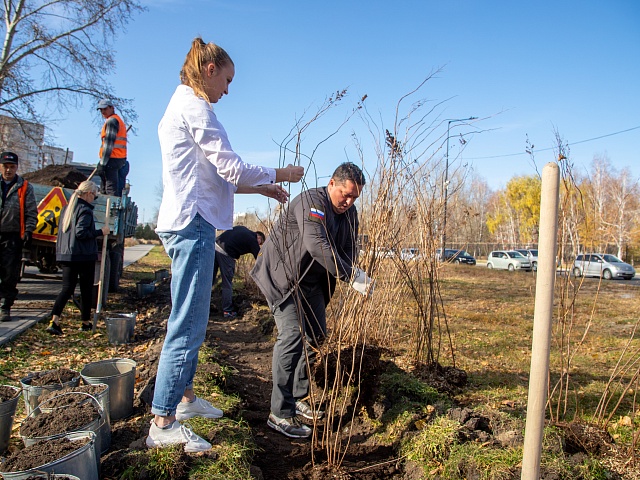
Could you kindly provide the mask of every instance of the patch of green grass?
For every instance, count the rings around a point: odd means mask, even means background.
[[[391,445],[399,443],[404,435],[410,428],[411,424],[421,417],[417,413],[407,410],[395,409],[391,412],[386,412],[380,424],[381,429],[375,436],[378,441],[385,445]]]
[[[189,469],[190,457],[184,453],[182,444],[161,448],[156,448],[139,451],[134,451],[128,455],[127,460],[130,464],[121,477],[121,480],[132,480],[140,478],[151,478],[159,480],[171,480],[185,478]]]
[[[16,370],[21,370],[27,367],[32,360],[33,352],[32,348],[25,343],[15,343],[13,342],[4,346],[0,352],[0,382],[4,384],[8,384],[13,382],[12,378]]]
[[[250,472],[251,462],[255,451],[255,447],[248,424],[242,420],[237,421],[223,417],[212,424],[207,424],[209,428],[208,435],[212,439],[213,449],[217,457],[214,461],[196,460],[190,472],[190,479],[235,480],[249,480],[253,478]]]
[[[468,478],[475,478],[479,480],[510,480],[514,478],[514,472],[522,460],[522,451],[518,449],[497,449],[478,443],[466,443],[453,446],[450,453],[443,466],[440,478],[444,480],[464,480]]]
[[[457,444],[457,432],[460,426],[459,422],[450,419],[444,416],[439,416],[432,422],[428,424],[421,430],[402,445],[400,451],[403,456],[423,466],[425,472],[437,465],[442,463],[449,457],[452,447]]]
[[[413,376],[399,369],[395,371],[383,373],[380,377],[380,390],[393,404],[410,402],[420,404],[434,404],[445,400],[445,397],[438,393],[436,389],[430,386]]]

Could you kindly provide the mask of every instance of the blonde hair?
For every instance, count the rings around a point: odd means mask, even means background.
[[[204,68],[210,63],[214,63],[217,68],[221,68],[229,64],[233,65],[233,62],[225,50],[212,42],[206,44],[199,36],[192,41],[191,49],[188,52],[180,74],[181,83],[192,88],[196,95],[210,102],[204,88]]]
[[[71,224],[78,197],[83,194],[88,193],[92,193],[97,194],[98,190],[98,186],[93,181],[87,180],[79,184],[77,188],[72,195],[67,206],[63,216],[61,224],[63,232],[67,232]]]

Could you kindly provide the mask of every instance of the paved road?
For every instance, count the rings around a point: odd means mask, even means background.
[[[19,293],[18,299],[11,310],[12,321],[0,323],[0,346],[40,321],[49,314],[60,288],[61,274],[41,274],[36,267],[27,267],[21,281],[18,285]],[[124,259],[124,266],[130,265],[144,256],[152,249],[154,245],[138,245],[125,248]]]

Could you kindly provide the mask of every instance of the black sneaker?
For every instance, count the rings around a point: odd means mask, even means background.
[[[54,335],[62,335],[63,331],[60,326],[52,321],[49,325],[46,330],[49,334]]]
[[[93,326],[91,325],[93,324],[89,323],[82,322],[81,326],[79,329],[79,331],[92,331]]]
[[[0,310],[0,322],[7,322],[12,320],[10,313],[10,310],[5,309],[1,309],[3,310]]]

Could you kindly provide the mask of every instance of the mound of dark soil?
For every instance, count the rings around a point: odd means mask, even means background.
[[[84,403],[86,404],[68,406],[64,408],[57,408],[50,411],[43,412],[36,416],[31,415],[24,420],[20,428],[20,434],[29,438],[37,438],[55,435],[74,431],[78,430],[96,420],[100,417],[99,411],[93,403]]]
[[[565,439],[565,452],[570,454],[583,453],[591,455],[602,455],[608,452],[608,451],[615,442],[608,432],[599,426],[581,422],[572,422],[568,423],[558,422],[554,425],[563,430]]]
[[[30,383],[31,386],[36,386],[61,385],[70,381],[80,376],[79,372],[65,368],[60,368],[60,369],[41,372],[36,372],[29,375]]]
[[[36,171],[25,173],[22,177],[33,183],[60,187],[72,189],[76,189],[78,185],[88,179],[85,175],[71,166],[69,165],[49,165],[44,168]]]
[[[16,390],[7,386],[2,385],[1,387],[0,385],[0,403],[10,400],[14,398],[20,394],[20,390]]]
[[[88,439],[73,441],[63,438],[53,440],[38,442],[31,446],[25,448],[12,455],[1,465],[0,469],[5,472],[19,472],[32,469],[46,464],[61,458],[77,450],[88,443]]]
[[[54,408],[66,406],[81,403],[87,403],[90,398],[86,395],[69,395],[72,393],[83,393],[94,396],[98,395],[104,392],[109,387],[103,384],[101,385],[80,385],[76,387],[66,387],[60,390],[46,391],[39,397],[39,402],[41,407]],[[53,397],[57,397],[53,401]]]

